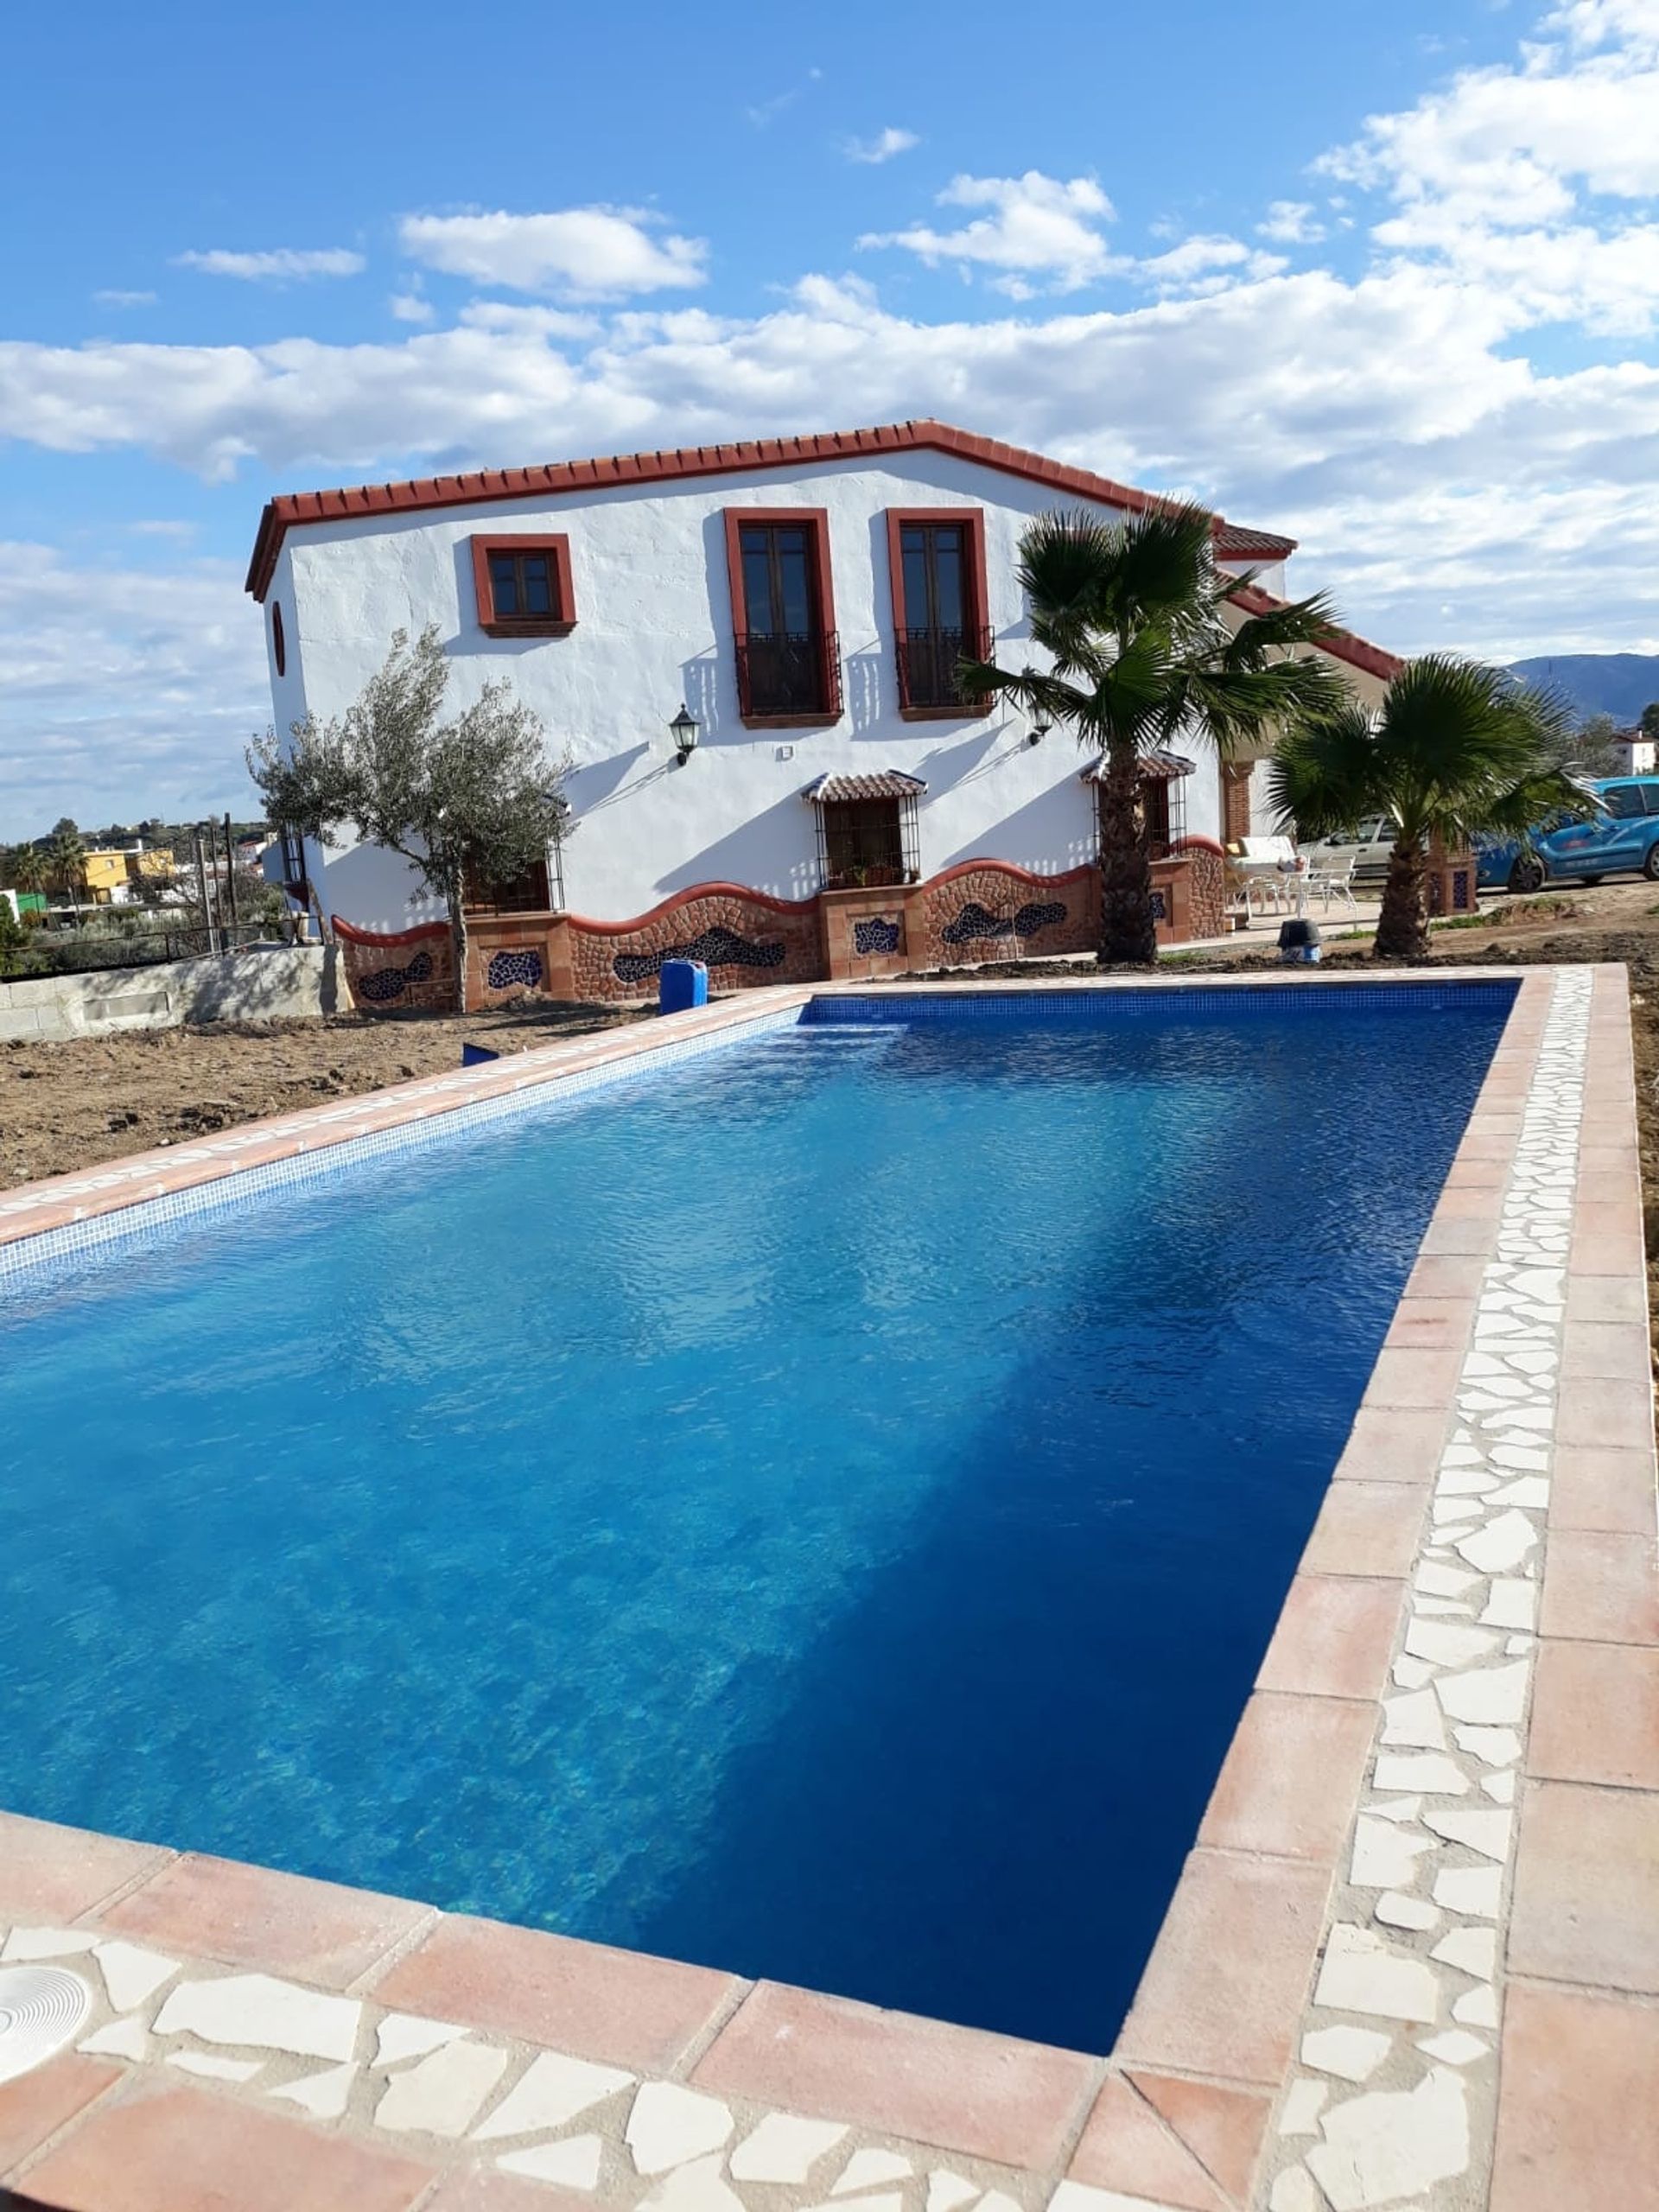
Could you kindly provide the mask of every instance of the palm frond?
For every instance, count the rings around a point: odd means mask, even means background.
[[[957,665],[957,681],[964,697],[1001,696],[1022,708],[1031,717],[1074,728],[1082,736],[1085,724],[1091,726],[1096,708],[1094,688],[1082,689],[1058,675],[1027,667],[1016,671],[1001,668],[998,664],[963,658]]]
[[[1115,623],[1120,630],[1130,624],[1169,622],[1182,615],[1206,593],[1212,573],[1213,517],[1203,507],[1189,503],[1150,511],[1134,518],[1122,530],[1110,581],[1110,596]]]
[[[1259,666],[1197,665],[1187,673],[1181,708],[1205,728],[1224,756],[1244,745],[1255,746],[1277,737],[1298,723],[1330,721],[1341,715],[1352,701],[1346,682],[1329,663],[1308,656],[1267,662]]]
[[[1122,531],[1083,512],[1050,512],[1037,518],[1021,537],[1017,577],[1032,606],[1034,635],[1039,625],[1046,627],[1051,651],[1056,642],[1084,638],[1109,626],[1109,582],[1121,551]]]
[[[1337,626],[1333,606],[1327,594],[1319,592],[1299,601],[1279,603],[1264,613],[1245,614],[1234,629],[1224,653],[1229,667],[1248,668],[1263,665],[1271,656],[1298,645],[1322,644]],[[1220,594],[1224,604],[1231,598],[1230,591]]]
[[[1327,836],[1353,830],[1364,817],[1389,810],[1394,799],[1389,760],[1370,715],[1357,702],[1324,721],[1302,722],[1285,733],[1268,766],[1268,802],[1281,830],[1309,837]]]

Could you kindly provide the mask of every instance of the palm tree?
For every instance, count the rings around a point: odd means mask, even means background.
[[[79,834],[72,829],[60,829],[54,834],[46,855],[48,871],[67,892],[79,923],[79,890],[84,881],[86,849]]]
[[[14,887],[21,893],[36,893],[41,889],[45,872],[41,855],[35,844],[26,842],[12,848],[7,858],[7,873]]]
[[[1271,766],[1270,796],[1282,823],[1306,836],[1340,835],[1366,816],[1382,815],[1396,825],[1374,948],[1379,958],[1421,958],[1429,948],[1425,871],[1431,839],[1456,850],[1483,832],[1527,838],[1533,827],[1556,811],[1588,817],[1595,803],[1559,766],[1572,725],[1571,709],[1558,696],[1522,688],[1501,671],[1446,655],[1427,655],[1412,663],[1391,683],[1379,715],[1354,703],[1336,716],[1302,726],[1286,736]]]
[[[1198,505],[1173,505],[1114,526],[1082,512],[1043,514],[1022,535],[1018,574],[1031,608],[1031,639],[1051,660],[1051,670],[1009,671],[990,663],[963,663],[957,679],[964,696],[998,693],[1020,703],[1038,720],[1070,725],[1084,747],[1105,753],[1101,821],[1103,961],[1150,963],[1156,957],[1149,855],[1141,805],[1141,760],[1195,730],[1209,735],[1223,759],[1308,714],[1336,714],[1348,693],[1330,663],[1290,654],[1288,648],[1318,641],[1331,627],[1332,613],[1322,597],[1310,598],[1242,620],[1226,603],[1244,579],[1218,571],[1213,558],[1213,516]]]

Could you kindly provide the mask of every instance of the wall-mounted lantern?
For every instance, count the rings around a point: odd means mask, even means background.
[[[700,725],[683,702],[677,714],[668,725],[676,749],[677,765],[683,767],[688,762],[698,742]]]

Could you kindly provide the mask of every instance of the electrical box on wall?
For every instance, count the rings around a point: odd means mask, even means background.
[[[795,756],[793,745],[781,744],[775,748],[775,759],[780,762],[790,760]]]

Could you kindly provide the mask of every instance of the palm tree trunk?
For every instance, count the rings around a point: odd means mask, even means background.
[[[1154,964],[1157,956],[1155,929],[1152,912],[1150,865],[1138,812],[1140,791],[1139,755],[1132,741],[1109,747],[1106,779],[1101,791],[1100,824],[1102,886],[1102,937],[1100,958],[1109,963]]]
[[[1426,889],[1426,861],[1420,840],[1402,835],[1395,842],[1390,855],[1374,947],[1378,958],[1413,960],[1426,957],[1429,949]]]

